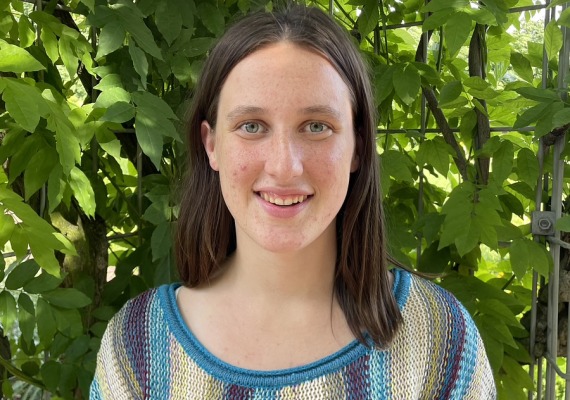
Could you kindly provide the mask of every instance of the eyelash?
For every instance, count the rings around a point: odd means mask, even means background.
[[[322,122],[316,121],[310,121],[304,125],[302,130],[314,134],[320,134],[327,131],[333,129],[329,125]],[[246,121],[239,126],[239,129],[251,135],[259,134],[265,128],[261,123],[253,121]],[[318,124],[323,129],[319,131],[311,131],[310,129],[313,124]],[[246,127],[249,125],[256,125],[258,129],[254,132],[249,132]]]

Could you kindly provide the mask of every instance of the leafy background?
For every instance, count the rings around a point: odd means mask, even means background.
[[[230,22],[255,9],[271,9],[279,1],[253,0],[162,0],[116,1],[88,0],[32,1],[0,0],[0,229],[0,339],[0,395],[9,398],[87,398],[101,336],[109,319],[127,300],[151,287],[176,280],[170,235],[178,213],[176,194],[178,180],[185,167],[181,129],[191,93],[208,51]],[[492,365],[501,399],[523,399],[536,388],[528,372],[530,363],[545,350],[545,307],[539,308],[538,340],[533,357],[528,352],[533,275],[546,288],[552,261],[544,239],[532,240],[531,211],[551,207],[552,185],[546,185],[553,169],[552,144],[566,132],[570,122],[566,79],[557,72],[564,29],[570,26],[570,12],[550,2],[555,18],[545,26],[542,19],[544,2],[528,0],[382,0],[322,0],[306,2],[332,11],[337,21],[349,31],[372,67],[380,123],[377,141],[391,253],[401,262],[422,272],[443,274],[438,283],[452,291],[470,311],[481,332]],[[556,229],[570,232],[567,216],[557,221]],[[569,182],[564,179],[562,199],[565,203]],[[538,155],[544,149],[544,167],[539,166]],[[538,191],[545,204],[536,204]],[[570,268],[563,264],[561,275]]]

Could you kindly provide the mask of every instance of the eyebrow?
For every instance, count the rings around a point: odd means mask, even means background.
[[[254,114],[259,114],[264,112],[265,110],[264,108],[255,106],[238,106],[228,113],[226,117],[227,120],[230,121],[238,117],[243,115]]]
[[[336,119],[341,119],[341,117],[339,111],[329,106],[323,105],[317,105],[315,106],[311,106],[303,109],[302,112],[305,114],[322,114],[330,116]]]
[[[226,119],[230,121],[238,117],[243,115],[256,114],[260,114],[266,112],[266,109],[262,107],[252,106],[238,106],[231,111],[227,114]],[[328,115],[336,119],[340,119],[340,115],[339,111],[329,106],[325,105],[317,105],[313,106],[310,106],[302,109],[301,112],[308,115],[313,114],[321,114]]]

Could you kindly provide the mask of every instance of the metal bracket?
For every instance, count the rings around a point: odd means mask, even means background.
[[[556,217],[554,211],[533,211],[532,214],[532,219],[531,230],[533,235],[548,236],[553,236],[555,233],[555,227]]]

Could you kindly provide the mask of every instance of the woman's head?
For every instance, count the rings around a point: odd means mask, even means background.
[[[352,119],[359,167],[351,174],[347,196],[337,217],[337,257],[335,290],[356,335],[365,327],[377,343],[388,340],[397,323],[392,311],[388,317],[382,315],[382,299],[375,299],[380,292],[390,292],[387,282],[375,142],[376,127],[372,91],[366,66],[348,34],[320,9],[294,6],[272,13],[257,13],[246,17],[231,27],[211,52],[204,66],[202,75],[195,91],[189,117],[188,134],[190,169],[183,195],[177,241],[177,259],[181,278],[188,286],[197,286],[207,281],[219,268],[224,259],[235,250],[236,242],[234,220],[223,199],[218,173],[211,168],[200,134],[204,120],[215,130],[220,94],[231,71],[250,54],[279,42],[287,42],[321,55],[331,64],[348,88],[352,112]],[[374,332],[374,321],[385,321],[378,324],[385,326],[387,334]],[[372,315],[362,308],[372,310]]]

